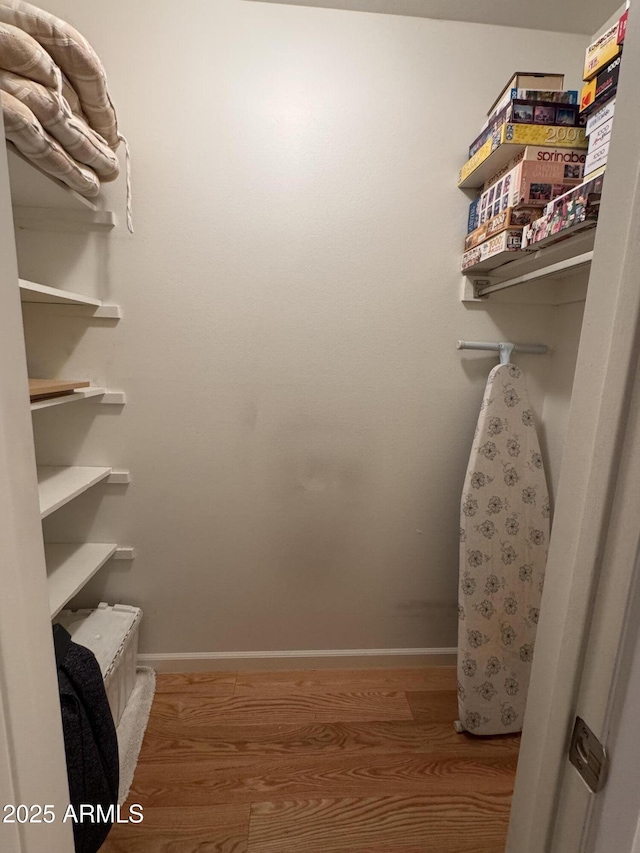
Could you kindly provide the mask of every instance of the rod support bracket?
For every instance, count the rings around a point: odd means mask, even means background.
[[[500,363],[503,365],[507,364],[511,361],[511,357],[515,348],[515,344],[507,342],[500,342],[499,345],[500,359]]]
[[[484,300],[488,299],[488,294],[482,292],[482,290],[490,285],[491,281],[488,279],[474,279],[472,280],[474,298]]]

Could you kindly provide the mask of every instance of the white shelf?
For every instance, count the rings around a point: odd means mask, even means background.
[[[116,223],[116,217],[112,211],[102,209],[99,200],[90,200],[68,186],[58,179],[45,172],[22,154],[18,150],[11,142],[7,141],[7,158],[9,169],[14,222],[15,227],[20,229],[56,231],[103,231],[112,229]]]
[[[99,208],[97,204],[69,187],[61,181],[45,172],[20,152],[11,142],[7,140],[7,156],[11,187],[12,202],[14,206],[36,206],[42,208],[62,208],[97,212]]]
[[[505,142],[501,144],[464,180],[458,184],[459,189],[479,188],[490,178],[495,175],[505,166],[525,149],[526,145]]]
[[[542,249],[522,254],[515,260],[484,273],[471,270],[464,273],[465,279],[462,301],[476,301],[485,299],[492,293],[519,286],[545,280],[560,280],[590,266],[592,258],[596,231],[596,227]]]
[[[97,307],[103,306],[100,300],[77,293],[66,291],[24,279],[19,279],[21,302],[31,303],[66,304],[83,305]]]
[[[55,617],[64,607],[113,555],[117,548],[117,544],[89,543],[75,543],[71,544],[51,544],[45,545],[48,581],[48,590],[51,616]]]
[[[60,289],[23,279],[19,279],[21,302],[29,304],[49,304],[75,306],[89,310],[92,317],[112,319],[120,319],[119,305],[106,305],[101,300],[73,292]]]
[[[112,469],[107,467],[70,467],[42,466],[37,469],[41,519],[46,517],[110,475]]]
[[[116,217],[112,211],[76,210],[64,208],[14,205],[13,210],[13,219],[15,228],[23,230],[40,231],[72,232],[76,233],[84,231],[107,231],[113,229],[116,224]]]
[[[89,387],[74,390],[74,391],[65,395],[44,400],[35,401],[31,403],[31,412],[59,405],[74,402],[80,400],[98,396],[103,396],[106,392],[105,388]]]

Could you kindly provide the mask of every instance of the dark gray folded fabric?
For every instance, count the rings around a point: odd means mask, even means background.
[[[103,813],[107,814],[111,806],[118,806],[119,760],[116,730],[108,702],[101,672],[94,653],[84,647],[71,642],[64,658],[58,668],[58,678],[71,804],[79,818],[81,805],[101,806]],[[111,829],[112,821],[99,819],[73,823],[76,853],[97,853]]]

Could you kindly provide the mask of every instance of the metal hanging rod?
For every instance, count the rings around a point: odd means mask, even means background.
[[[488,342],[468,341],[458,340],[456,348],[460,350],[466,349],[498,352],[500,355],[500,362],[504,364],[508,363],[513,352],[529,354],[546,354],[549,350],[548,345],[538,344],[517,344],[510,342]]]

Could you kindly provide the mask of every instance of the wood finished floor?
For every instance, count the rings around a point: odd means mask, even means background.
[[[397,853],[503,853],[519,745],[518,736],[483,739],[454,733],[453,722],[457,716],[454,667],[426,669],[182,674],[159,675],[156,694],[128,804],[139,803],[145,808],[143,824],[115,826],[100,853]]]

